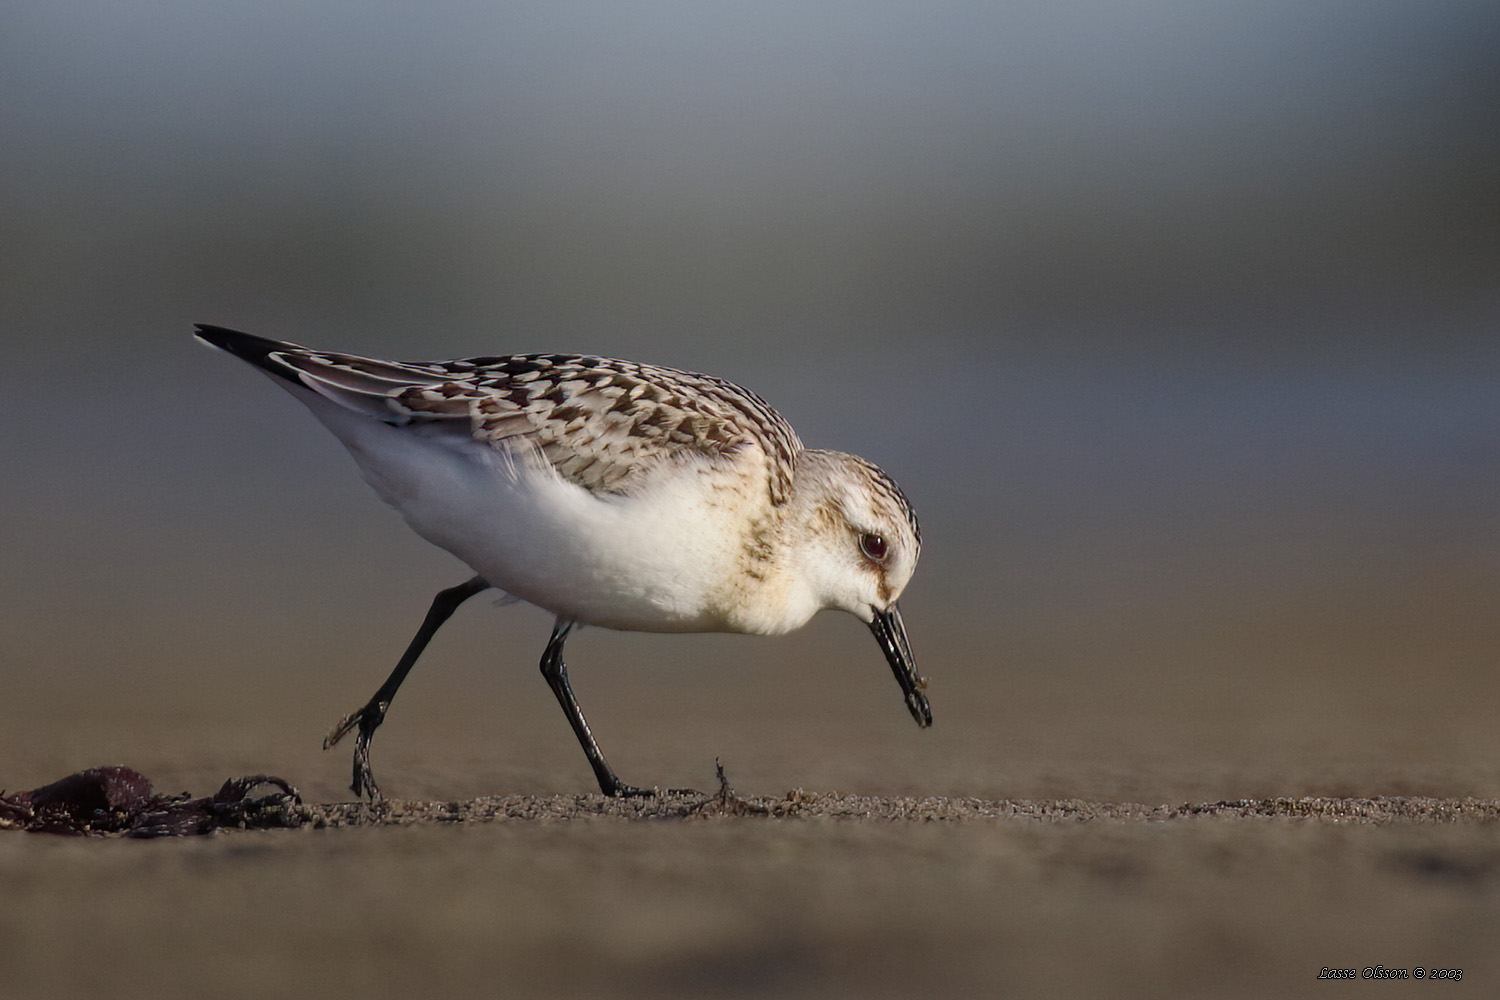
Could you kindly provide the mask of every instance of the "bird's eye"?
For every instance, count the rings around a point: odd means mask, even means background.
[[[888,544],[882,535],[875,533],[864,533],[859,536],[859,547],[864,556],[874,562],[884,562],[888,555]]]

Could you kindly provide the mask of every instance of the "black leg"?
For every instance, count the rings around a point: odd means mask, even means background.
[[[584,718],[570,685],[563,657],[563,646],[568,635],[575,626],[574,622],[559,617],[540,663],[541,672],[560,703],[596,776],[602,792],[609,797],[654,795],[654,791],[635,787],[622,783],[605,759]]]
[[[351,788],[357,798],[367,793],[371,801],[379,801],[381,796],[372,774],[370,762],[370,744],[374,731],[382,722],[396,692],[432,637],[463,602],[491,586],[482,578],[477,576],[462,584],[440,591],[435,597],[422,624],[392,673],[365,706],[341,720],[324,740],[324,750],[332,747],[357,726]]]

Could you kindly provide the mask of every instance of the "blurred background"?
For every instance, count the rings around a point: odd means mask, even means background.
[[[1288,794],[1500,794],[1500,170],[1500,14],[1489,0],[1390,2],[783,3],[89,4],[60,1],[0,11],[0,417],[0,642],[0,786],[24,789],[94,763],[129,763],[170,788],[206,792],[231,773],[279,772],[321,799],[346,796],[347,756],[318,749],[323,732],[381,682],[436,591],[469,575],[378,504],[332,438],[269,381],[189,339],[198,321],[332,349],[417,359],[529,351],[585,351],[707,371],[750,385],[784,412],[809,444],[858,452],[892,472],[923,515],[924,561],[902,604],[933,700],[936,728],[917,732],[868,633],[840,615],[784,639],[583,635],[568,646],[580,701],[625,781],[709,787],[717,754],[742,791],[822,790],[1165,800]],[[476,601],[457,616],[413,675],[375,746],[376,773],[396,796],[592,790],[587,768],[535,667],[550,625],[541,613]]]

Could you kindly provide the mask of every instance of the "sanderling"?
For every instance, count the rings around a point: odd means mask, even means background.
[[[540,669],[560,703],[606,796],[653,794],[622,782],[606,761],[577,704],[562,656],[566,637],[579,625],[657,632],[787,633],[824,608],[848,611],[866,623],[877,639],[919,726],[931,726],[931,712],[896,603],[917,563],[921,541],[914,509],[889,475],[855,455],[804,448],[790,425],[758,395],[719,377],[569,353],[410,363],[318,351],[202,324],[197,337],[260,368],[305,404],[350,452],[367,482],[420,536],[458,557],[478,575],[439,593],[394,671],[367,704],[340,721],[325,740],[325,750],[357,728],[352,791],[378,800],[368,748],[399,686],[433,635],[465,600],[491,587],[553,613],[557,618]]]

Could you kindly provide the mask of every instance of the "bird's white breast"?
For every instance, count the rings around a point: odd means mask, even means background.
[[[745,589],[734,579],[742,568],[747,505],[765,504],[764,471],[758,489],[734,459],[687,458],[664,465],[631,495],[596,494],[563,479],[523,445],[501,449],[458,435],[424,433],[422,427],[386,425],[307,393],[297,393],[346,446],[369,483],[422,537],[454,554],[494,586],[553,613],[585,623],[612,628],[666,632],[740,630],[726,617],[725,594],[743,601]]]

